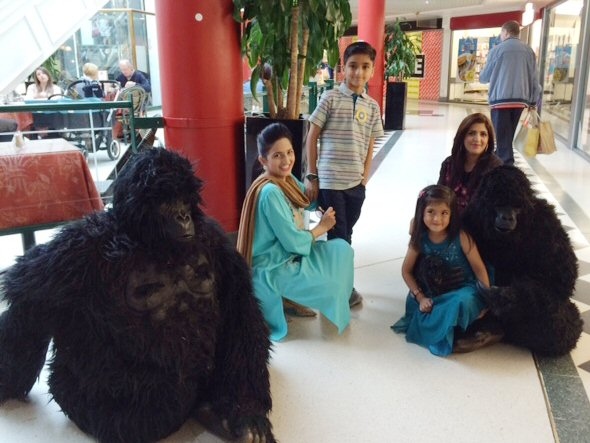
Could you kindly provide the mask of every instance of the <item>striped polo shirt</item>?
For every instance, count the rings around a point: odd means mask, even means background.
[[[345,83],[341,83],[339,88],[326,91],[322,96],[317,107],[310,117],[309,121],[321,128],[318,150],[318,172],[320,188],[325,189],[340,190],[349,189],[359,184],[363,178],[364,166],[371,137],[375,138],[384,135],[379,106],[375,100],[366,93],[357,96],[354,101],[353,91],[348,88]]]

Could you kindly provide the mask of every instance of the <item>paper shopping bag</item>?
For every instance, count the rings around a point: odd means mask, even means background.
[[[550,154],[556,151],[556,146],[554,134],[552,127],[549,121],[541,121],[539,125],[539,141],[537,149],[537,153],[542,154]]]
[[[513,144],[514,148],[521,152],[524,152],[524,148],[526,143],[527,136],[529,129],[526,125],[522,124],[524,122],[520,121],[515,133],[515,136],[513,140]]]
[[[528,131],[525,123],[527,120],[528,112],[528,108],[523,109],[523,110],[516,129],[513,139],[513,147],[522,152],[524,148],[524,144],[526,139],[526,135]]]
[[[532,127],[534,128],[529,128],[527,134],[523,151],[524,155],[528,157],[534,157],[537,153],[539,142],[539,127]]]
[[[539,141],[539,116],[535,109],[531,108],[526,108],[523,112],[515,133],[513,141],[513,146],[525,155],[529,157],[534,157],[536,154]]]

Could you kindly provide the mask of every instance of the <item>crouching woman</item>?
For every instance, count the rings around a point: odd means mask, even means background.
[[[307,231],[304,226],[304,210],[310,207],[310,202],[305,195],[303,184],[291,174],[296,157],[292,145],[292,135],[286,126],[280,123],[273,123],[265,128],[257,137],[259,160],[265,172],[255,180],[248,191],[243,205],[238,236],[237,248],[251,266],[255,293],[260,302],[264,317],[271,330],[271,339],[276,341],[284,338],[289,333],[283,305],[283,298],[318,311],[333,323],[341,333],[350,321],[349,299],[353,285],[353,250],[345,240],[315,241],[334,226],[336,214],[332,208],[327,208],[316,227]]]

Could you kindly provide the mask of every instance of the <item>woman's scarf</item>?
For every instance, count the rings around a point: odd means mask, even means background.
[[[265,173],[258,177],[251,185],[246,195],[242,208],[238,233],[237,245],[237,249],[251,267],[252,263],[252,252],[257,203],[260,192],[264,185],[271,182],[278,186],[293,205],[298,208],[305,208],[310,205],[310,201],[300,189],[295,179],[290,175],[284,180],[277,179]]]

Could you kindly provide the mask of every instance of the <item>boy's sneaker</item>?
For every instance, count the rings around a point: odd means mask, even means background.
[[[358,305],[362,303],[363,299],[363,298],[359,292],[354,288],[353,287],[351,295],[349,299],[349,305],[351,308]]]

